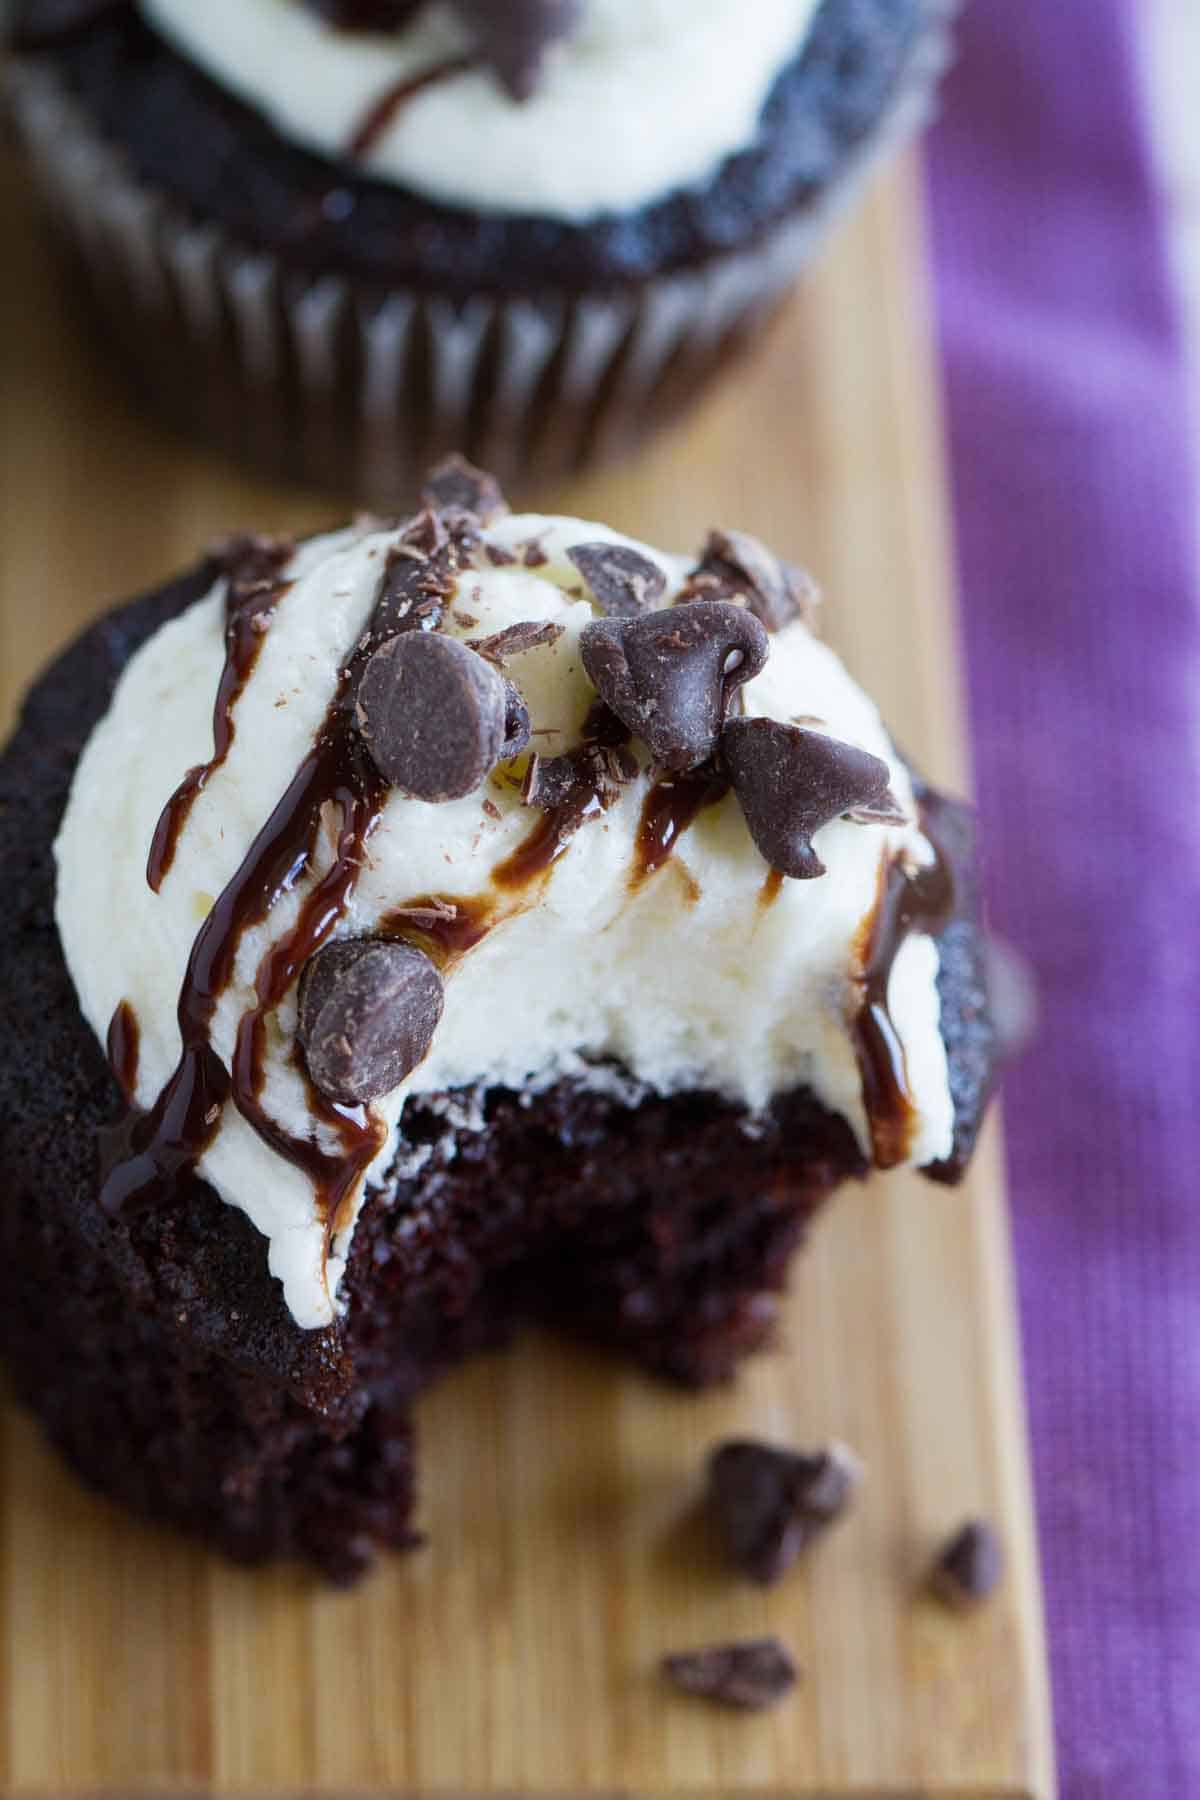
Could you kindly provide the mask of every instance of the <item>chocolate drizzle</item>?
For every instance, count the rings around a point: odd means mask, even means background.
[[[652,785],[645,798],[636,842],[632,886],[636,888],[668,861],[682,836],[702,810],[719,802],[728,791],[729,783],[708,765],[686,773],[664,776]]]
[[[953,907],[953,880],[948,863],[930,836],[936,854],[933,865],[909,872],[898,858],[881,867],[880,892],[872,918],[859,979],[863,1001],[850,1026],[860,1072],[875,1165],[880,1169],[895,1168],[907,1158],[917,1110],[909,1086],[905,1050],[888,1009],[888,986],[897,955],[911,932],[937,934],[946,924]],[[921,828],[930,837],[928,819],[922,809]]]
[[[227,571],[225,657],[213,710],[213,754],[207,762],[190,768],[164,807],[154,831],[147,860],[146,879],[156,894],[172,865],[180,837],[194,803],[213,774],[225,763],[235,737],[234,710],[252,673],[276,607],[291,584],[280,579],[295,547],[287,542],[251,538],[233,544],[224,559]]]
[[[442,972],[459,960],[485,937],[497,921],[497,908],[488,897],[472,897],[428,895],[415,898],[389,913],[380,924],[377,935],[385,939],[410,943],[424,952]]]
[[[346,146],[346,155],[357,162],[368,156],[405,107],[428,89],[467,72],[477,66],[478,58],[473,55],[463,55],[437,63],[415,75],[406,76],[388,87],[372,104],[355,128]]]
[[[430,614],[423,600],[451,590],[457,547],[431,515],[421,515],[406,533],[416,553],[386,568],[371,621],[345,667],[317,738],[194,940],[176,1010],[182,1044],[180,1060],[149,1113],[131,1118],[121,1133],[102,1181],[101,1202],[112,1214],[147,1201],[191,1174],[215,1135],[223,1108],[229,1100],[270,1148],[313,1180],[329,1239],[337,1229],[342,1204],[383,1144],[383,1129],[365,1108],[341,1106],[310,1091],[312,1114],[334,1132],[338,1148],[328,1151],[311,1137],[296,1138],[271,1119],[262,1106],[267,1020],[297,979],[306,962],[329,937],[350,901],[363,866],[365,845],[380,819],[389,791],[354,727],[357,680],[378,643],[383,620],[390,631],[427,628]],[[305,897],[293,926],[264,954],[255,979],[255,1004],[239,1021],[232,1071],[226,1069],[210,1042],[213,1020],[245,933],[259,924],[310,872],[328,808],[338,821],[333,863]]]
[[[534,829],[492,873],[493,885],[501,890],[521,888],[544,875],[556,863],[577,831],[585,824],[602,816],[617,798],[621,785],[636,773],[636,765],[626,747],[630,733],[603,702],[594,703],[583,726],[583,740],[578,748],[553,761],[562,766],[555,788],[561,788],[562,797],[546,808]]]
[[[132,1103],[136,1087],[139,1056],[140,1031],[136,1015],[128,1000],[122,1000],[115,1009],[109,1024],[106,1042],[106,1052],[109,1065],[127,1103]]]

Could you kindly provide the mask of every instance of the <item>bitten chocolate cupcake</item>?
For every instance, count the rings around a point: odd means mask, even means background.
[[[0,1340],[20,1392],[85,1479],[123,1502],[191,1529],[240,1559],[299,1554],[340,1579],[410,1536],[411,1398],[449,1363],[536,1318],[624,1349],[645,1368],[696,1385],[720,1379],[769,1335],[789,1258],[813,1212],[842,1180],[905,1164],[952,1182],[967,1163],[991,1077],[993,1050],[967,811],[923,785],[895,751],[874,706],[812,629],[812,589],[751,537],[715,530],[695,557],[666,556],[596,523],[508,513],[494,484],[458,462],[435,472],[416,517],[303,541],[244,540],[94,625],[34,687],[0,767],[0,1030],[10,1051],[0,1064]]]
[[[509,476],[543,476],[571,468],[673,414],[765,319],[871,153],[918,118],[945,52],[944,0],[374,0],[20,0],[11,81],[15,119],[80,272],[139,386],[185,428],[266,467],[393,508],[432,456],[461,446]]]

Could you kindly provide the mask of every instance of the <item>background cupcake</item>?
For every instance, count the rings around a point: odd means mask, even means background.
[[[946,0],[519,0],[205,0],[25,0],[17,9],[11,85],[16,122],[85,280],[140,386],[187,428],[266,467],[389,504],[432,454],[460,445],[513,477],[568,469],[672,414],[760,323],[804,259],[831,206],[874,148],[916,117],[943,55]]]

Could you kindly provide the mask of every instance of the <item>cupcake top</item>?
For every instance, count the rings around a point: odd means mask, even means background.
[[[799,1085],[847,1120],[875,1164],[930,1164],[949,1154],[955,1123],[937,994],[938,930],[949,895],[905,770],[872,703],[813,632],[808,585],[750,537],[715,531],[699,557],[672,557],[580,520],[509,514],[489,481],[454,462],[432,476],[424,512],[402,526],[368,523],[297,545],[252,539],[230,546],[210,594],[154,635],[132,659],[80,760],[58,842],[57,920],[73,983],[132,1105],[121,1141],[109,1146],[103,1203],[115,1211],[142,1204],[193,1167],[270,1239],[270,1265],[302,1327],[328,1324],[363,1191],[402,1156],[407,1096],[448,1094],[457,1108],[491,1085],[533,1090],[565,1077],[662,1093],[707,1088],[756,1111]]]
[[[143,16],[172,46],[229,91],[264,114],[284,137],[331,159],[351,159],[371,175],[451,206],[570,220],[640,208],[682,187],[705,182],[725,160],[753,143],[772,83],[803,47],[819,0],[566,0],[203,0],[137,0]]]

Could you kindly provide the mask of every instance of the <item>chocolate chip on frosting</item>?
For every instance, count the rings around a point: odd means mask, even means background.
[[[777,1582],[806,1546],[847,1508],[861,1477],[861,1466],[851,1452],[837,1443],[815,1453],[802,1453],[754,1440],[732,1440],[717,1447],[709,1460],[708,1508],[731,1562],[751,1579],[764,1584]]]
[[[889,793],[889,767],[884,761],[852,745],[817,732],[765,718],[730,720],[722,737],[721,752],[753,840],[768,863],[786,876],[804,880],[825,874],[825,868],[811,843],[812,834],[834,819],[857,812],[861,822],[882,821],[902,816]]]
[[[513,98],[519,101],[528,99],[537,86],[547,52],[556,43],[574,32],[583,16],[583,0],[454,0],[455,8],[475,33],[481,54],[490,63]]]
[[[776,632],[796,618],[811,619],[818,599],[816,587],[807,573],[777,557],[758,539],[745,532],[716,529],[709,534],[698,564],[679,599],[689,601],[707,597],[740,596],[769,631]]]
[[[956,1610],[967,1611],[986,1600],[1000,1583],[1004,1569],[1004,1552],[999,1538],[993,1527],[984,1520],[976,1519],[965,1523],[942,1548],[929,1577],[930,1590],[946,1605]]]
[[[630,547],[606,542],[578,544],[567,550],[567,556],[583,576],[593,598],[603,613],[610,617],[634,616],[649,610],[662,598],[667,584],[665,573],[657,563]]]
[[[770,646],[763,626],[743,609],[725,602],[697,602],[685,608],[649,613],[636,618],[595,620],[584,628],[580,640],[583,666],[603,700],[633,733],[642,738],[661,767],[677,772],[692,768],[707,759],[715,750],[733,692],[763,668]]]
[[[455,511],[471,514],[483,525],[508,512],[508,506],[498,483],[493,476],[475,467],[459,454],[451,454],[427,473],[421,492],[422,504],[436,511]]]
[[[411,632],[390,639],[374,652],[363,671],[357,694],[356,715],[359,730],[382,776],[398,790],[411,797],[434,802],[459,798],[478,788],[504,751],[510,705],[506,682],[497,670],[459,641],[442,635]]]
[[[762,1710],[778,1703],[796,1684],[799,1675],[792,1657],[776,1637],[721,1644],[665,1656],[661,1666],[667,1678],[683,1692],[741,1710]]]
[[[321,1092],[342,1105],[364,1104],[395,1088],[427,1054],[443,1010],[443,983],[429,958],[411,945],[360,939],[327,945],[312,958],[302,976],[299,992],[299,1035],[309,1073]]]

